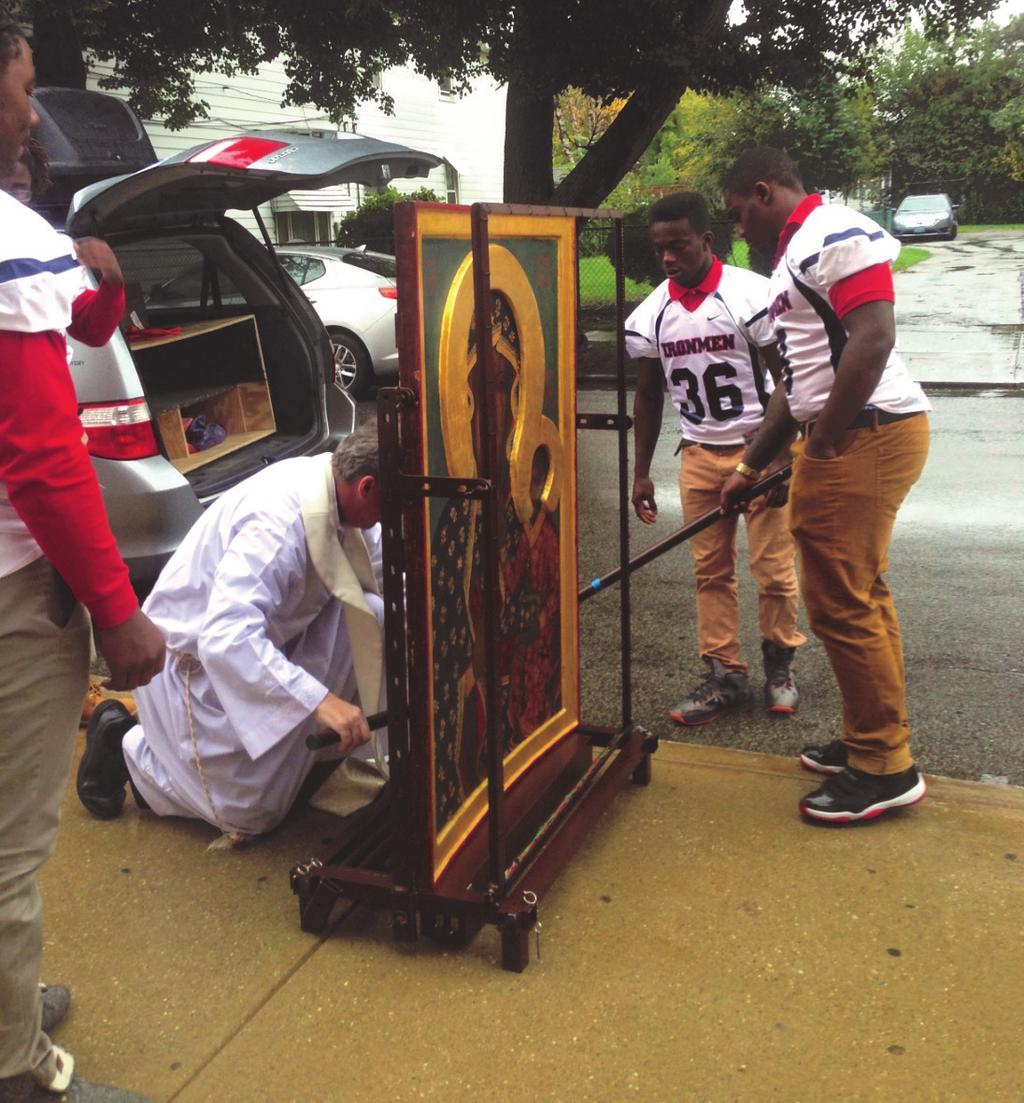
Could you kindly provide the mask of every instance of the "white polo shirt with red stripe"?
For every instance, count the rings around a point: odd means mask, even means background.
[[[74,328],[76,310],[83,300],[84,271],[73,254],[70,241],[6,193],[0,192],[0,577],[6,577],[44,554],[101,628],[116,627],[134,613],[138,603],[108,523],[100,489],[85,445],[75,390],[67,365],[66,327]],[[104,306],[82,337],[95,345],[110,338],[123,309],[123,291],[104,295]],[[94,306],[102,300],[98,292],[88,296]]]
[[[0,192],[0,226],[3,230],[0,252],[0,330],[30,333],[65,330],[71,323],[73,302],[86,286],[83,270],[73,253],[70,239],[58,233],[41,217],[5,193]],[[5,486],[0,481],[0,577],[10,574],[43,553],[8,500]]]
[[[631,358],[658,358],[662,363],[671,400],[679,412],[681,430],[685,438],[700,443],[741,445],[761,424],[773,383],[760,366],[754,347],[773,343],[774,337],[764,309],[768,293],[768,281],[760,275],[720,263],[716,258],[709,273],[696,289],[688,289],[666,279],[633,312],[625,322],[625,349]]]
[[[869,301],[894,300],[890,268],[900,252],[900,244],[870,218],[840,204],[824,205],[820,196],[810,195],[795,209],[780,237],[781,250],[771,274],[767,318],[774,330],[783,362],[783,377],[792,416],[802,423],[818,416],[827,401],[847,336],[840,319],[850,310]],[[932,408],[918,383],[911,378],[902,359],[894,348],[867,405],[892,413],[911,413]]]

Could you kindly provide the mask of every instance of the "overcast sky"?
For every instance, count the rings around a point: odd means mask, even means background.
[[[1007,21],[1010,17],[1024,13],[1024,0],[1005,0],[994,10],[993,17],[1000,23]]]

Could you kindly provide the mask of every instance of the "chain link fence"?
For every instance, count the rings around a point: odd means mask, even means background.
[[[616,288],[611,224],[597,225],[590,223],[580,228],[578,238],[580,310],[584,321],[597,325],[614,320]],[[623,262],[625,277],[625,296],[627,307],[637,305],[664,278],[652,247],[647,222],[628,222],[624,225]],[[751,264],[746,245],[735,240],[734,227],[730,221],[712,221],[713,251],[724,262],[747,267]]]

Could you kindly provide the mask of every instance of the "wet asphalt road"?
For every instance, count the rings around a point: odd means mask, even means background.
[[[925,472],[901,511],[892,547],[889,579],[903,627],[914,754],[926,771],[964,778],[998,777],[1024,786],[1021,698],[1024,693],[1024,624],[1021,617],[1021,549],[1024,542],[1024,445],[1020,431],[1024,397],[966,397],[934,396],[932,451]],[[636,573],[633,580],[634,718],[664,738],[787,755],[796,754],[805,743],[825,742],[840,735],[840,700],[823,647],[812,637],[799,653],[797,671],[803,698],[797,717],[773,718],[758,708],[751,717],[732,716],[699,728],[681,730],[667,716],[667,710],[701,680],[704,668],[697,655],[692,568],[685,544]],[[580,559],[582,580],[604,573],[615,565],[617,530],[617,472],[612,441],[594,432],[580,434]],[[581,609],[585,715],[613,721],[619,704],[617,588],[586,602]],[[634,553],[673,532],[682,522],[676,487],[675,426],[667,416],[653,470],[661,513],[654,531],[631,520]],[[756,593],[741,551],[741,638],[757,692],[761,687]],[[611,411],[615,397],[603,391],[582,394],[581,409]]]
[[[1024,235],[1001,234],[928,245],[933,257],[896,278],[900,344],[914,375],[927,383],[934,407],[932,448],[925,472],[899,514],[891,552],[889,579],[903,628],[914,755],[926,772],[1024,785],[1024,746],[1021,702],[1024,695],[1024,631],[1021,554],[1024,543],[1024,387],[1020,388],[1021,272],[1024,267]],[[799,653],[797,669],[803,704],[795,718],[771,718],[759,706],[751,716],[726,717],[700,728],[682,730],[667,717],[668,710],[703,678],[704,667],[697,654],[691,560],[684,544],[638,572],[633,578],[633,717],[660,737],[793,756],[804,744],[829,741],[840,734],[840,699],[823,647],[812,637]],[[618,486],[615,434],[593,430],[579,433],[579,577],[585,582],[617,566]],[[583,718],[594,723],[615,723],[620,707],[618,587],[584,603],[580,611]],[[633,555],[682,525],[677,489],[676,421],[669,405],[652,473],[659,493],[660,522],[651,530],[629,515]],[[756,595],[740,546],[741,640],[758,695],[761,687]],[[607,390],[585,390],[579,396],[580,411],[615,412],[615,395]]]
[[[1022,272],[1024,268],[1024,233],[994,231],[962,235],[954,242],[921,242],[933,255],[896,276],[896,310],[900,349],[918,379],[926,384],[1011,383],[1024,384],[1024,327],[1022,323]]]

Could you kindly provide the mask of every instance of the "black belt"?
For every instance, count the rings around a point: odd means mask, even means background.
[[[695,441],[682,437],[675,453],[676,455],[685,448],[694,447],[698,447],[713,452],[731,452],[744,447],[745,442],[741,442],[728,444],[715,444]]]
[[[743,441],[737,443],[723,444],[717,444],[701,442],[696,442],[702,449],[714,452],[728,452],[745,447]]]
[[[916,411],[899,413],[887,411],[875,408],[865,408],[857,415],[847,427],[847,431],[869,428],[874,430],[881,426],[905,420],[920,415],[926,411]],[[803,437],[807,438],[815,425],[817,418],[800,424],[800,432]]]

